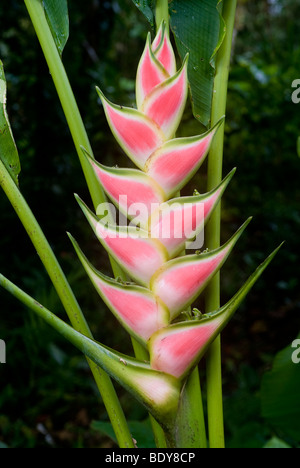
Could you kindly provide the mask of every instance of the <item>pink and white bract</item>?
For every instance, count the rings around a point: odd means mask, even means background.
[[[73,244],[86,271],[102,299],[125,329],[149,351],[150,360],[140,377],[138,367],[132,375],[132,388],[137,389],[147,379],[148,394],[159,382],[159,388],[169,390],[170,381],[183,383],[185,378],[203,355],[208,346],[225,325],[238,305],[238,300],[211,316],[196,320],[178,321],[195,301],[211,279],[223,265],[249,221],[244,224],[228,242],[216,251],[184,254],[189,242],[193,241],[203,231],[205,224],[220,200],[235,171],[231,172],[220,185],[209,193],[182,197],[178,193],[192,178],[204,161],[214,137],[223,120],[204,134],[186,138],[176,138],[175,134],[185,108],[188,91],[188,55],[185,59],[181,69],[177,72],[174,52],[163,24],[152,43],[149,34],[138,67],[136,81],[136,108],[127,108],[113,104],[98,90],[111,131],[122,148],[137,168],[109,168],[86,155],[92,169],[108,197],[127,218],[128,224],[120,226],[104,223],[77,197],[79,203],[88,221],[102,245],[119,264],[133,283],[125,283],[106,277],[92,266],[81,251],[77,243],[72,239]],[[153,404],[159,405],[159,399],[153,391]]]

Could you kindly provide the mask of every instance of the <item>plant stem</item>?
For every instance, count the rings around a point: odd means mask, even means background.
[[[197,369],[192,372],[187,381],[181,395],[178,411],[174,436],[177,448],[207,448],[206,430],[204,416],[199,374],[198,369]]]
[[[222,385],[221,358],[221,340],[220,335],[211,346],[207,354],[207,393],[208,415],[209,441],[210,448],[225,448],[223,410]],[[226,34],[223,42],[217,54],[216,61],[216,72],[212,104],[211,123],[212,126],[226,113],[226,108],[229,71],[233,33],[237,0],[223,0],[223,16],[226,27]],[[224,123],[216,135],[214,139],[208,159],[208,183],[207,188],[209,192],[220,183],[222,179],[224,132]],[[206,229],[207,248],[211,250],[219,248],[221,240],[221,203],[216,208]],[[220,307],[220,276],[218,273],[210,283],[206,291],[206,313],[216,310]]]
[[[167,34],[168,33],[169,35],[169,11],[168,0],[156,0],[156,12],[155,10],[156,23],[157,29],[158,29],[163,21],[165,21]]]
[[[92,339],[91,333],[76,299],[64,274],[50,246],[33,214],[21,193],[8,172],[5,166],[0,159],[0,184],[17,214],[34,246],[56,290],[67,313],[72,325],[76,330]],[[88,359],[89,364],[99,390],[115,431],[117,439],[122,447],[134,447],[133,442],[123,412],[111,381],[108,375],[101,370],[98,366]]]

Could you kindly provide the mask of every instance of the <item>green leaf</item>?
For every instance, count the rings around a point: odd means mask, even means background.
[[[69,36],[69,26],[68,7],[67,0],[43,0],[43,4],[47,20],[50,28],[58,50],[61,56]]]
[[[133,438],[136,442],[137,448],[152,448],[155,446],[155,442],[153,436],[151,425],[148,419],[144,421],[128,421],[128,425]],[[116,440],[112,426],[109,422],[101,421],[92,421],[91,428],[95,430],[103,433],[109,437],[116,442]]]
[[[116,443],[118,443],[117,442],[113,428],[111,423],[107,421],[92,421],[91,425],[91,429],[92,429],[103,434],[107,436],[113,441]]]
[[[6,110],[6,96],[7,88],[3,65],[0,60],[0,158],[6,167],[16,184],[18,184],[18,175],[20,172],[20,162],[16,145],[13,136],[9,121]]]
[[[188,73],[192,98],[193,112],[195,117],[205,126],[209,126],[210,120],[215,70],[214,58],[223,40],[225,33],[224,22],[219,12],[221,0],[172,0],[170,6],[171,28],[175,37],[177,47],[181,58],[185,57],[188,52],[190,56]]]
[[[300,393],[300,364],[297,360],[293,359],[293,355],[298,356],[297,351],[294,347],[289,346],[277,354],[274,361],[272,370],[266,373],[263,378],[261,390],[262,408],[262,415],[273,425],[280,429],[280,432],[300,443],[300,425],[299,427],[300,415],[299,397]]]
[[[292,447],[282,440],[276,437],[272,437],[264,446],[263,448],[267,449],[282,448],[288,449],[286,448],[292,448]]]
[[[300,158],[300,135],[297,140],[297,153]]]
[[[152,28],[154,27],[154,23],[155,13],[154,15],[155,7],[155,0],[133,0],[133,2],[137,8],[141,11],[149,22]]]

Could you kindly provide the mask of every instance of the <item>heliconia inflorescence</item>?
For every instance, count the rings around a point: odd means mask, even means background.
[[[88,221],[102,245],[128,276],[129,282],[109,278],[95,269],[83,254],[75,240],[70,238],[85,269],[100,296],[118,320],[132,336],[146,348],[150,355],[149,364],[133,364],[126,369],[126,389],[132,371],[130,387],[150,409],[161,423],[160,412],[166,415],[173,399],[179,399],[180,389],[192,368],[197,364],[209,345],[226,324],[236,309],[244,293],[237,294],[237,299],[218,311],[202,317],[185,314],[226,260],[250,220],[246,222],[227,243],[215,251],[185,254],[187,243],[197,238],[220,200],[235,171],[231,172],[218,187],[206,194],[196,193],[192,196],[180,197],[179,192],[192,178],[203,163],[222,120],[213,128],[202,135],[185,138],[174,138],[185,108],[188,92],[187,55],[181,68],[177,72],[175,56],[166,26],[162,24],[153,42],[149,35],[138,67],[136,81],[136,109],[118,106],[108,101],[102,92],[98,90],[109,125],[117,141],[137,168],[106,167],[86,154],[96,176],[109,199],[129,221],[129,226],[106,223],[90,210],[80,198],[76,197]],[[253,282],[249,281],[242,291],[248,291]],[[111,371],[112,375],[122,375],[122,371]]]

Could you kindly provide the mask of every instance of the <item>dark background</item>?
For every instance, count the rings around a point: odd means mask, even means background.
[[[224,241],[250,216],[255,217],[222,270],[222,302],[228,300],[264,258],[285,239],[284,246],[223,334],[223,367],[227,445],[237,447],[260,447],[274,435],[282,436],[261,417],[260,400],[261,375],[271,366],[275,353],[287,346],[296,338],[300,328],[299,257],[300,212],[300,162],[297,152],[297,139],[300,134],[300,105],[292,103],[292,82],[300,77],[300,4],[295,0],[239,2],[235,32],[227,111],[224,175],[237,166],[237,173],[224,195],[222,229]],[[9,9],[4,1],[0,5],[0,57],[4,64],[8,85],[8,110],[21,161],[20,188],[40,223],[64,269],[88,320],[95,338],[119,351],[131,353],[130,340],[101,302],[86,278],[65,233],[71,231],[96,267],[109,274],[110,268],[106,255],[95,240],[76,203],[72,193],[76,192],[89,204],[90,199],[72,141],[54,87],[23,2],[10,0]],[[0,336],[7,344],[7,364],[0,366],[0,442],[10,447],[112,447],[114,442],[90,425],[95,420],[106,421],[106,415],[84,358],[4,291],[0,291]],[[70,38],[63,54],[63,59],[97,159],[108,165],[128,165],[128,161],[112,137],[95,91],[97,84],[112,101],[125,105],[133,105],[135,72],[149,26],[130,0],[87,0],[83,2],[70,2]],[[0,271],[54,312],[65,318],[61,305],[34,250],[4,193],[0,193]],[[143,421],[145,413],[130,397],[117,387],[127,417],[133,421]],[[193,119],[188,105],[180,131],[184,135],[203,130]],[[205,165],[185,190],[189,194],[195,188],[205,192]],[[199,368],[204,374],[204,363]]]

